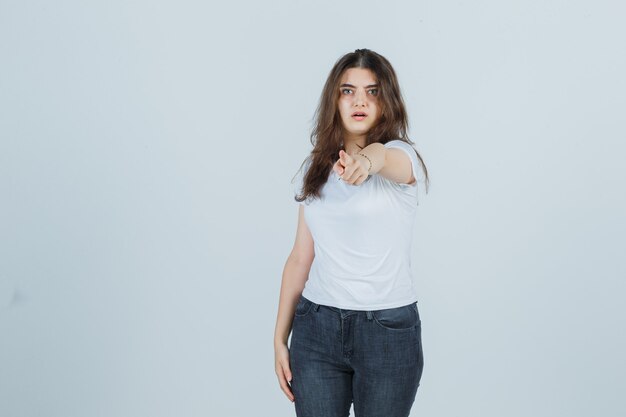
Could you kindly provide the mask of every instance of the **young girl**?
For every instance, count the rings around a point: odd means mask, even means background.
[[[315,147],[302,165],[296,186],[299,214],[295,243],[284,268],[275,333],[275,369],[281,389],[293,403],[298,417],[346,417],[353,402],[355,416],[388,417],[408,416],[416,395],[423,369],[421,326],[410,261],[412,232],[417,207],[418,184],[428,185],[428,174],[422,159],[407,138],[407,115],[394,70],[385,57],[366,49],[359,49],[340,58],[331,70],[322,93],[311,138]]]

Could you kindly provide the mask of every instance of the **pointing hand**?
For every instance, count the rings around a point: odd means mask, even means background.
[[[339,150],[339,158],[333,166],[333,170],[339,175],[340,179],[351,185],[360,185],[366,180],[369,174],[367,168],[369,165],[365,157],[357,155],[351,156],[343,150]]]

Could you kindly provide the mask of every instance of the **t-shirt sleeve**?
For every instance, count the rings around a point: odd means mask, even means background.
[[[387,148],[398,148],[404,151],[409,157],[411,161],[412,171],[413,175],[416,179],[416,182],[410,184],[406,184],[398,183],[402,186],[413,187],[417,187],[418,183],[425,181],[425,178],[421,163],[418,157],[414,148],[408,143],[401,140],[393,140],[383,144]]]
[[[418,185],[425,182],[425,176],[423,172],[421,163],[414,148],[408,143],[401,140],[391,140],[383,145],[387,148],[398,148],[405,152],[408,156],[410,158],[413,176],[417,179],[413,184],[399,183],[392,181],[386,181],[389,183],[400,192],[401,198],[412,206],[419,205],[418,196]]]

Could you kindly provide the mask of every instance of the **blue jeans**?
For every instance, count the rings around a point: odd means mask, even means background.
[[[317,304],[301,296],[295,311],[289,348],[292,377],[291,386],[295,399],[295,409],[297,417],[347,417],[353,401],[355,417],[407,417],[415,399],[423,368],[423,355],[421,339],[421,323],[417,302],[397,308],[367,311],[361,310],[347,310]]]

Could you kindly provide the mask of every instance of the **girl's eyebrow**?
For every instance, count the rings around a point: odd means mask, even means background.
[[[341,83],[340,87],[344,87],[357,88],[354,85],[346,83],[342,84]],[[368,85],[364,88],[378,87],[378,84],[369,84],[371,85]]]

